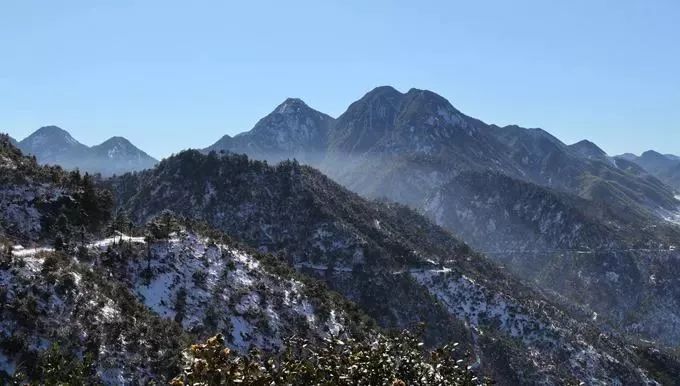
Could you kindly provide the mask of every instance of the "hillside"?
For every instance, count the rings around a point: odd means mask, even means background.
[[[25,156],[3,136],[0,140],[0,209],[0,237],[10,237],[27,242],[53,240],[65,229],[78,229],[78,237],[84,237],[90,234],[99,232],[109,219],[112,200],[111,193],[96,186],[94,179],[87,175],[82,176],[76,172],[66,172],[59,167],[39,166],[34,159]]]
[[[2,211],[3,221],[0,236],[0,315],[0,382],[13,375],[16,381],[46,379],[45,368],[57,367],[63,372],[50,375],[57,382],[79,373],[88,384],[101,381],[108,384],[169,380],[180,372],[182,350],[191,342],[219,333],[228,337],[227,346],[246,354],[250,348],[277,350],[283,340],[294,335],[314,342],[328,336],[359,338],[374,330],[375,323],[354,306],[316,281],[296,273],[271,257],[235,243],[228,237],[190,220],[182,220],[163,214],[139,228],[132,228],[119,214],[112,216],[104,198],[112,196],[87,177],[55,167],[40,166],[2,138],[0,142],[0,158],[3,170],[3,207],[12,209]],[[133,230],[148,237],[120,236],[121,229]],[[27,219],[14,214],[31,214]],[[114,237],[100,238],[112,232]]]
[[[645,170],[673,188],[677,191],[680,191],[680,158],[673,155],[664,155],[652,150],[644,152],[640,157],[633,154],[626,154],[616,157],[633,162],[641,167]]]
[[[353,301],[384,327],[405,327],[422,321],[426,322],[428,342],[459,341],[474,352],[482,372],[503,384],[546,382],[578,378],[590,383],[604,382],[641,383],[649,372],[643,369],[642,350],[627,346],[619,336],[603,332],[590,322],[590,316],[564,310],[534,291],[518,282],[444,231],[407,208],[394,204],[369,202],[346,190],[315,170],[287,161],[274,167],[236,155],[201,154],[195,151],[187,151],[164,160],[154,170],[122,176],[110,181],[120,209],[125,210],[139,223],[168,209],[183,215],[196,217],[260,250],[272,252],[302,272],[313,274]],[[536,352],[531,357],[520,352]]]

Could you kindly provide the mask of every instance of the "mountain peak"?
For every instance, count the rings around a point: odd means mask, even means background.
[[[69,132],[57,126],[51,125],[49,126],[44,126],[40,128],[26,138],[25,140],[31,139],[42,138],[48,138],[52,141],[59,139],[64,141],[68,143],[74,144],[78,143],[71,135]]]
[[[598,158],[607,157],[606,152],[599,147],[594,143],[586,139],[580,141],[569,146],[569,147],[587,158]]]
[[[656,151],[652,150],[648,150],[641,154],[640,158],[651,160],[661,160],[665,161],[667,160],[671,160],[671,159],[660,153]]]
[[[277,107],[274,111],[275,113],[284,114],[292,114],[301,112],[307,110],[311,110],[311,108],[302,100],[298,98],[291,98],[289,97]]]
[[[127,161],[134,160],[143,164],[144,167],[149,167],[156,163],[157,161],[134,145],[126,138],[119,136],[115,136],[110,138],[98,145],[92,147],[91,150],[93,154],[99,154],[99,155],[109,159],[119,159]]]
[[[124,137],[118,136],[113,136],[100,144],[100,145],[97,146],[106,147],[120,146],[127,147],[135,147],[129,140]]]
[[[364,95],[360,100],[369,99],[373,100],[380,98],[398,98],[404,95],[399,91],[393,87],[388,85],[380,86],[376,87]]]
[[[20,142],[22,149],[27,153],[34,154],[40,147],[59,148],[83,148],[87,147],[74,139],[69,132],[57,126],[51,125],[42,127],[37,130]]]

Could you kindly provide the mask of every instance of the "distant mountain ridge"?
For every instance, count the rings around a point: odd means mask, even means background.
[[[18,147],[26,154],[34,155],[40,164],[47,164],[58,165],[70,170],[75,169],[91,173],[99,173],[106,176],[147,169],[155,165],[158,161],[133,145],[126,139],[122,137],[113,137],[98,145],[89,147],[74,139],[67,131],[55,126],[46,126],[39,129],[18,143]]]
[[[322,158],[314,148],[316,161],[308,162],[347,188],[369,198],[386,198],[411,206],[508,267],[525,279],[538,283],[541,288],[558,293],[611,321],[617,328],[675,344],[680,342],[675,326],[680,326],[680,307],[669,294],[677,290],[672,282],[648,281],[649,271],[670,272],[674,269],[665,257],[676,255],[680,229],[677,225],[680,207],[672,188],[633,162],[609,156],[594,143],[585,140],[569,146],[543,129],[528,129],[513,125],[502,127],[487,124],[460,112],[444,98],[430,91],[414,89],[404,93],[386,85],[368,92],[331,123],[330,130],[315,130],[319,137],[326,133],[326,146]],[[293,158],[304,161],[303,143],[290,143],[280,148],[296,148],[296,154],[280,152],[265,159],[272,161]],[[207,149],[246,154],[255,158],[259,155],[235,143],[218,143]],[[595,256],[609,265],[592,267],[582,256]],[[660,307],[651,309],[645,303],[653,297]],[[282,121],[276,129],[284,132],[291,129]],[[251,131],[239,135],[255,139]],[[654,323],[659,319],[666,320],[661,327]],[[620,281],[609,281],[607,277],[618,277]],[[644,254],[658,258],[642,259]],[[611,296],[599,296],[604,291]]]
[[[652,214],[659,209],[674,210],[676,206],[672,191],[653,178],[627,173],[594,144],[583,142],[568,146],[542,129],[526,129],[516,126],[497,127],[465,115],[455,108],[444,98],[428,90],[411,89],[404,94],[389,86],[382,86],[374,89],[352,104],[335,120],[296,100],[303,108],[289,110],[284,120],[278,108],[259,122],[252,130],[233,137],[226,137],[204,150],[228,151],[246,154],[253,158],[274,161],[294,158],[317,167],[339,182],[359,193],[371,197],[385,196],[419,208],[434,189],[464,170],[498,171],[513,177],[588,198],[602,196],[623,207],[633,205]],[[288,134],[296,129],[290,122],[308,122],[303,140]],[[262,122],[269,122],[266,136],[260,135]],[[277,139],[275,151],[268,151],[273,137]],[[311,118],[323,116],[322,122]]]
[[[634,154],[628,153],[617,156],[617,158],[630,161],[638,165],[670,186],[676,189],[680,193],[680,157],[670,154],[662,154],[653,150],[649,150],[638,156]]]

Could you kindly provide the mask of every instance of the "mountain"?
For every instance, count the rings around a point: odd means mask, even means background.
[[[676,332],[680,322],[680,304],[674,294],[680,290],[680,286],[671,278],[677,268],[679,229],[671,224],[660,223],[633,211],[619,211],[593,201],[492,172],[464,172],[431,196],[423,212],[448,229],[456,229],[461,237],[474,247],[484,252],[519,276],[582,307],[599,320],[617,330],[659,341],[674,346],[680,345],[680,336]]]
[[[326,147],[329,128],[333,123],[334,119],[307,106],[302,100],[294,98],[288,98],[271,113],[259,121],[251,131],[232,137],[226,135],[213,145],[206,149],[206,151],[217,150],[236,151],[240,152],[245,151],[259,159],[275,162],[285,159],[297,157],[306,162],[318,162]]]
[[[321,139],[311,144],[292,135],[280,136],[272,157],[265,154],[273,135],[258,136],[259,124],[251,131],[223,139],[206,150],[225,150],[271,161],[296,158],[318,168],[350,189],[369,197],[386,197],[420,208],[428,195],[462,171],[498,171],[510,176],[584,197],[603,199],[622,209],[631,207],[655,216],[659,210],[672,211],[677,209],[677,204],[670,189],[654,178],[631,174],[620,169],[594,144],[581,143],[568,146],[541,129],[526,129],[516,126],[498,127],[467,116],[456,109],[444,98],[430,91],[413,89],[404,94],[389,86],[382,86],[371,91],[355,102],[335,121],[329,117],[313,131],[322,139],[327,132],[326,147]],[[276,131],[286,133],[295,130],[284,119],[277,119]],[[300,108],[294,122],[298,122],[309,114],[321,114]],[[262,121],[268,122],[281,115],[277,109]],[[233,141],[241,137],[249,140]],[[309,146],[309,153],[302,151]]]
[[[617,157],[628,160],[635,163],[643,168],[648,172],[658,178],[665,183],[679,191],[680,191],[680,158],[673,155],[664,155],[651,150],[645,152],[639,157],[632,154],[625,154]]]
[[[50,384],[68,380],[75,384],[108,384],[166,383],[181,371],[183,350],[190,343],[218,333],[226,337],[228,347],[244,355],[252,348],[275,350],[280,348],[284,338],[295,336],[313,343],[332,336],[339,338],[358,338],[377,331],[374,322],[352,304],[317,281],[295,272],[271,256],[253,250],[195,221],[170,217],[164,213],[137,228],[130,228],[126,222],[115,218],[110,222],[110,195],[90,179],[57,167],[38,165],[33,158],[23,156],[4,135],[0,140],[0,208],[0,321],[0,383],[24,384],[29,381]],[[121,227],[146,236],[131,237],[120,234]]]
[[[606,152],[590,141],[586,140],[583,140],[568,146],[569,148],[584,157],[593,160],[597,160],[605,162],[610,162],[610,159]]]
[[[676,345],[680,338],[674,331],[680,316],[680,307],[670,295],[677,290],[675,283],[650,279],[650,272],[675,271],[667,256],[675,256],[679,238],[680,206],[671,188],[633,163],[619,158],[612,158],[588,140],[568,146],[544,130],[490,125],[465,115],[440,96],[429,91],[413,89],[404,94],[390,87],[378,87],[353,104],[331,125],[325,156],[321,162],[309,162],[343,185],[369,198],[384,197],[411,206],[497,260],[510,270],[547,291],[561,295],[618,329]],[[584,256],[595,256],[608,264],[584,270]],[[229,151],[249,154],[248,149],[233,147]],[[607,279],[615,275],[622,279],[618,283]],[[668,322],[656,328],[659,317]],[[646,306],[655,301],[659,308]],[[638,294],[631,302],[632,291]]]
[[[167,381],[180,372],[182,351],[189,343],[219,332],[227,338],[227,347],[245,354],[251,348],[270,350],[280,348],[283,338],[291,336],[303,337],[313,342],[333,335],[338,337],[359,336],[371,330],[372,324],[364,325],[362,320],[370,321],[339,296],[275,263],[271,259],[238,246],[225,238],[214,238],[182,228],[175,237],[146,242],[143,237],[131,238],[114,237],[98,240],[79,248],[77,255],[69,252],[19,250],[7,261],[3,255],[0,280],[3,290],[3,306],[0,310],[4,326],[0,337],[0,374],[24,370],[29,379],[41,378],[39,371],[48,359],[49,348],[59,347],[60,354],[70,360],[91,356],[93,363],[92,382],[112,385],[154,381]]]
[[[49,166],[41,166],[33,159],[22,155],[20,150],[13,146],[7,136],[0,137],[0,209],[0,238],[7,237],[23,242],[52,241],[55,237],[57,228],[78,227],[81,232],[96,233],[109,219],[112,200],[110,192],[100,189],[91,177],[82,177],[78,174],[64,172],[61,168]]]
[[[18,146],[25,154],[34,155],[41,164],[59,165],[68,170],[76,169],[91,173],[99,173],[105,176],[146,169],[152,167],[158,161],[137,148],[124,138],[120,137],[113,137],[99,145],[88,147],[74,139],[67,131],[55,126],[47,126],[39,129],[20,142]]]
[[[48,164],[59,165],[67,169],[73,169],[77,167],[79,159],[86,157],[88,151],[87,147],[76,140],[66,131],[56,126],[46,126],[39,129],[24,139],[19,142],[19,148],[26,154],[35,155],[39,163]]]
[[[122,174],[129,171],[137,171],[150,168],[158,162],[158,161],[136,147],[126,139],[122,137],[112,137],[104,142],[89,149],[89,154],[86,159],[87,163],[82,170],[90,170],[106,176],[117,174]]]
[[[590,315],[574,307],[558,305],[515,279],[445,231],[406,207],[392,203],[368,201],[343,188],[312,168],[288,161],[272,166],[236,155],[201,154],[195,151],[187,151],[164,160],[152,170],[116,177],[109,182],[117,198],[119,210],[125,211],[137,222],[143,222],[167,210],[203,221],[262,251],[272,253],[299,271],[320,278],[332,289],[352,300],[384,328],[404,328],[419,322],[426,322],[428,343],[457,341],[474,353],[475,367],[501,384],[554,384],[568,380],[580,380],[590,384],[607,383],[642,384],[666,371],[646,367],[647,349],[637,345],[630,346],[618,335],[600,330]],[[658,368],[674,365],[670,360]]]

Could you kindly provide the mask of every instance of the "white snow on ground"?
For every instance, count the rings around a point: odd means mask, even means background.
[[[671,211],[665,210],[659,212],[659,214],[665,221],[670,222],[676,224],[680,224],[680,207],[679,209],[675,211]]]
[[[243,351],[253,346],[264,348],[272,348],[281,346],[283,333],[292,331],[300,327],[296,321],[305,320],[309,331],[337,333],[343,329],[344,315],[334,309],[322,321],[311,302],[305,297],[303,284],[296,281],[272,275],[251,255],[227,246],[216,244],[192,234],[182,233],[167,241],[160,241],[151,245],[152,257],[150,264],[152,274],[149,280],[147,272],[150,263],[145,258],[131,259],[128,271],[132,273],[132,285],[140,300],[156,313],[165,318],[179,320],[186,330],[211,332],[222,331],[232,348]]]
[[[101,247],[108,246],[117,242],[141,243],[145,243],[145,237],[135,237],[127,235],[117,232],[118,233],[114,236],[94,242],[95,243],[88,244],[88,247],[92,248],[95,247]]]
[[[521,337],[528,342],[534,339],[533,332],[546,327],[523,314],[517,305],[512,304],[509,300],[497,295],[489,299],[483,288],[466,276],[446,278],[442,277],[443,271],[423,271],[421,272],[411,272],[412,276],[420,283],[430,289],[437,298],[444,303],[449,310],[457,317],[466,321],[475,327],[479,326],[481,320],[497,319],[500,324],[501,329],[514,337]]]
[[[227,338],[229,346],[244,352],[254,346],[266,349],[280,347],[284,336],[293,334],[323,337],[343,331],[347,316],[344,312],[331,306],[326,315],[321,315],[308,295],[304,284],[293,279],[272,275],[253,255],[228,246],[216,244],[195,235],[182,232],[169,240],[155,242],[149,247],[153,255],[149,266],[145,247],[131,248],[138,256],[129,258],[128,268],[121,278],[150,310],[167,319],[177,319],[187,331],[211,333],[221,331]],[[22,264],[21,273],[11,274],[7,271],[0,271],[0,286],[9,288],[20,283],[42,281],[43,260],[54,250],[48,247],[25,248],[15,245],[12,252]],[[115,322],[122,316],[117,302],[90,291],[79,302],[79,307],[90,310],[93,316],[92,322],[102,326]],[[98,372],[106,384],[129,384],[132,370],[125,367],[121,351],[102,344],[99,355],[106,359],[107,365],[99,368]],[[74,306],[53,294],[40,307],[55,315],[50,324],[69,323],[67,308]],[[102,252],[121,240],[135,244],[145,243],[143,238],[117,235],[87,244],[93,253]],[[0,355],[0,370],[14,371],[12,359]],[[84,286],[84,275],[75,271],[70,274],[77,289]],[[37,335],[31,347],[49,347],[51,342]],[[0,334],[11,334],[11,330],[4,332],[0,321]],[[183,301],[178,302],[180,292],[186,294]],[[46,288],[46,293],[56,294],[54,289]],[[126,336],[121,336],[120,341],[125,344]],[[184,303],[182,309],[177,309],[178,303]],[[151,275],[146,274],[150,265]]]
[[[6,290],[6,303],[11,304],[22,299],[27,283],[40,289],[40,293],[48,295],[37,297],[36,309],[41,328],[36,330],[18,324],[11,318],[12,310],[5,310],[10,318],[6,322],[0,321],[0,337],[4,338],[17,334],[24,334],[28,347],[33,350],[45,350],[55,342],[65,338],[60,334],[69,333],[67,328],[73,328],[80,333],[90,333],[99,329],[105,329],[109,323],[116,323],[120,317],[120,310],[116,301],[97,291],[92,291],[89,283],[85,285],[82,273],[76,269],[78,263],[74,261],[72,266],[63,266],[58,269],[73,270],[67,271],[73,279],[73,289],[63,293],[57,289],[57,283],[52,282],[42,273],[44,259],[51,251],[47,248],[35,248],[26,250],[16,247],[13,252],[22,252],[12,260],[12,269],[0,271],[0,287]],[[101,366],[98,370],[107,384],[128,384],[132,381],[131,374],[139,374],[139,369],[129,367],[129,352],[119,347],[114,348],[107,343],[102,342],[100,349]],[[0,350],[0,372],[5,371],[10,374],[15,371],[15,358],[10,358]],[[124,342],[125,336],[121,335],[120,339]],[[87,322],[87,326],[79,326]]]
[[[24,249],[23,247],[19,246],[14,246],[12,251],[12,255],[18,257],[24,257],[33,256],[45,252],[54,252],[54,249],[50,247],[44,247]]]
[[[96,241],[87,245],[88,248],[95,248],[108,247],[114,243],[123,241],[133,243],[145,243],[144,237],[134,237],[122,234]],[[54,252],[54,248],[48,247],[25,248],[20,245],[14,245],[12,248],[12,255],[18,257],[25,257],[34,256],[40,253],[49,252]]]
[[[38,184],[30,183],[25,185],[17,186],[0,187],[0,208],[4,208],[0,211],[0,222],[11,228],[13,232],[27,236],[39,234],[41,230],[41,216],[36,206],[41,203],[48,203],[56,201],[65,196],[65,191],[48,184]]]
[[[430,270],[419,272],[411,272],[412,276],[442,302],[451,314],[469,324],[473,330],[482,333],[484,328],[494,325],[510,336],[522,340],[530,350],[532,359],[539,369],[548,365],[542,363],[543,358],[554,354],[549,347],[566,347],[570,354],[568,363],[575,374],[580,374],[580,378],[587,384],[602,384],[601,379],[607,379],[607,374],[602,371],[618,361],[607,354],[601,354],[585,341],[578,339],[572,344],[570,339],[564,339],[570,332],[551,323],[546,323],[540,313],[531,312],[511,297],[500,293],[493,293],[470,278]],[[618,379],[609,379],[608,384],[621,384]]]

